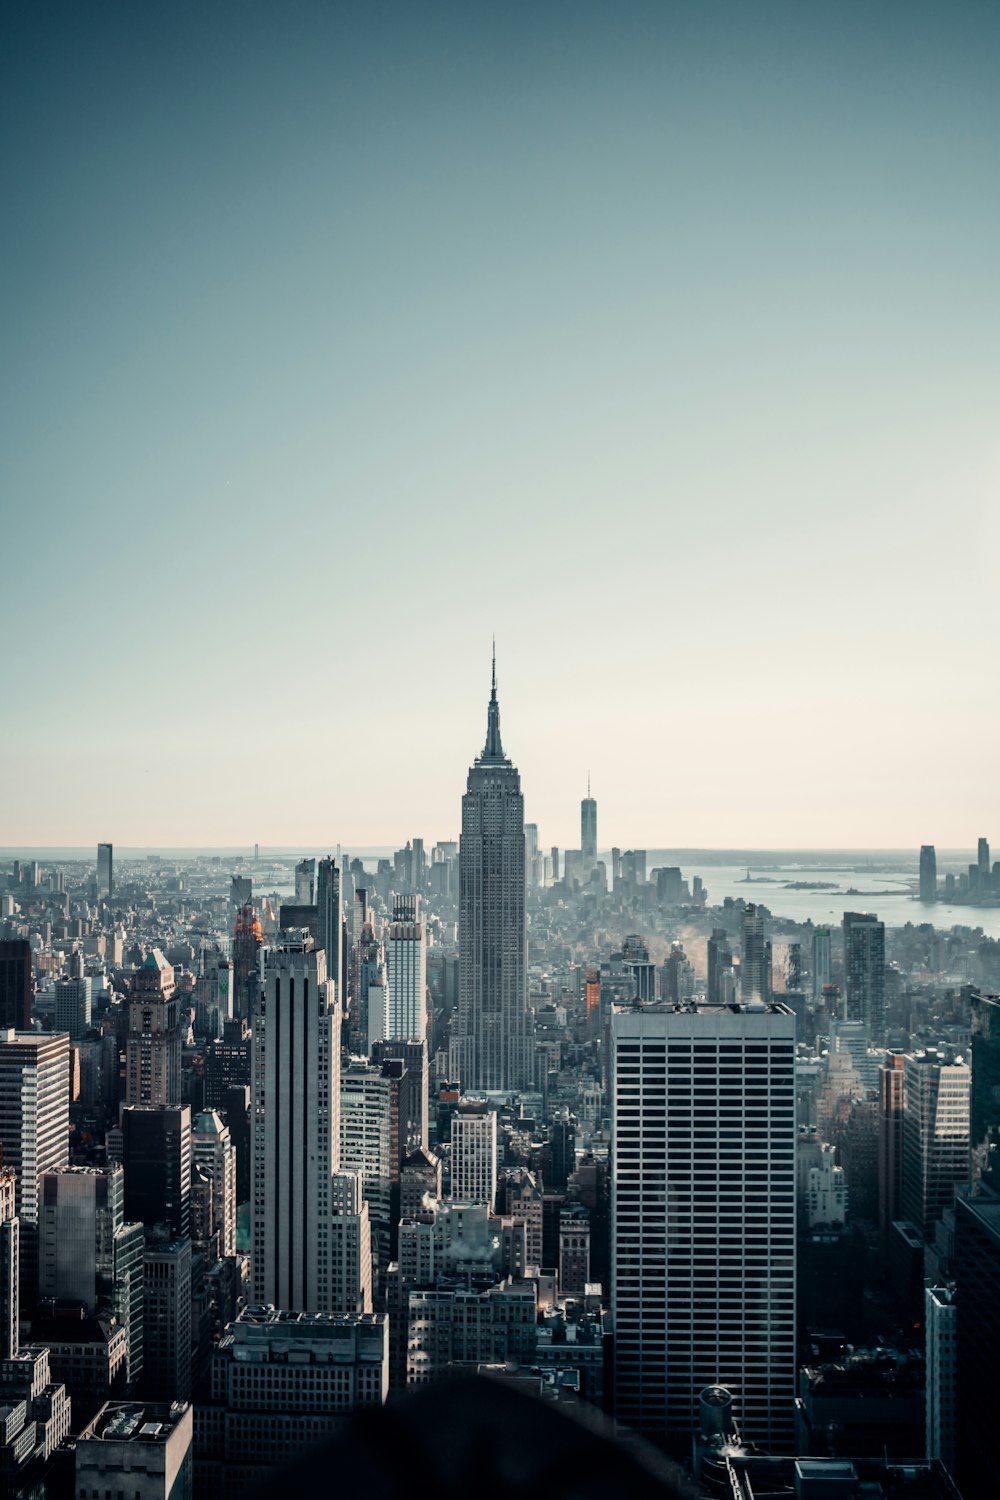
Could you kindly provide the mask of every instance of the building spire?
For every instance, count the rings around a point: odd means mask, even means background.
[[[486,742],[483,753],[480,757],[480,762],[502,762],[506,760],[501,741],[499,719],[499,706],[497,697],[495,636],[493,640],[492,659],[491,695],[488,707],[488,718]]]

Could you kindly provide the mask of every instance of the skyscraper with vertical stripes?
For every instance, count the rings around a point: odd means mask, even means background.
[[[532,1058],[528,1026],[525,903],[525,857],[524,802],[518,771],[504,752],[501,740],[494,656],[485,747],[468,773],[467,790],[462,802],[462,827],[459,851],[459,992],[450,1045],[450,1071],[464,1090],[509,1091],[531,1086]]]
[[[264,989],[254,1019],[253,1122],[252,1276],[255,1301],[307,1312],[333,1312],[335,1270],[331,1242],[331,1182],[340,1162],[340,1010],[333,985],[327,982],[325,951],[309,949],[289,934],[284,946],[267,954]]]

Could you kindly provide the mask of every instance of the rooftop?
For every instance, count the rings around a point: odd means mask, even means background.
[[[146,1443],[168,1441],[180,1421],[189,1409],[188,1403],[178,1402],[170,1406],[135,1403],[111,1403],[102,1410],[91,1428],[81,1436],[81,1441],[132,1441]]]

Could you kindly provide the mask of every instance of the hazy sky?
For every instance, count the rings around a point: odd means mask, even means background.
[[[602,844],[793,846],[967,844],[996,826],[1000,564],[1000,6],[984,3],[454,3],[33,4],[4,7],[0,51],[3,230],[0,240],[0,479],[3,633],[0,844],[366,844],[456,836],[466,767],[484,739],[491,633],[497,634],[503,732],[544,843],[578,841],[578,803],[591,769]]]

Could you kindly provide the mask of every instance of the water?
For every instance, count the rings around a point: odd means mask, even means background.
[[[675,851],[647,851],[647,872],[659,865],[679,865],[689,885],[696,874],[704,880],[710,905],[721,905],[727,897],[759,902],[777,917],[820,925],[840,925],[844,911],[874,912],[889,927],[930,922],[943,931],[957,925],[982,929],[987,936],[1000,940],[1000,907],[982,907],[946,904],[943,900],[929,907],[912,898],[917,876],[901,868],[857,868],[853,865],[807,864],[790,861],[777,866],[777,857],[767,858],[759,865],[750,864],[751,883],[746,881],[747,864],[716,864],[695,855],[688,858]],[[787,882],[825,882],[836,889],[788,889]]]

